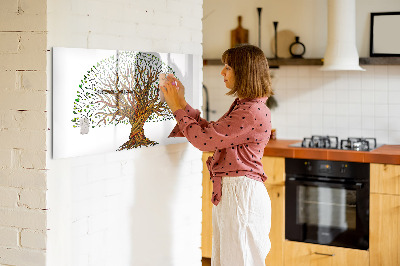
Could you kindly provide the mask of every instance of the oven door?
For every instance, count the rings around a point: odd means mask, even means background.
[[[360,249],[367,250],[369,245],[369,187],[368,183],[355,183],[337,182],[316,180],[310,181],[309,178],[290,177],[286,177],[286,202],[285,213],[286,217],[285,230],[286,239],[296,241]]]

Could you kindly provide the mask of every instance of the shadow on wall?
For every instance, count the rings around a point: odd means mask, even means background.
[[[176,254],[174,242],[179,241],[173,238],[178,236],[175,230],[179,230],[174,219],[174,213],[179,212],[179,208],[178,199],[180,191],[179,182],[181,163],[186,153],[187,149],[182,149],[182,145],[188,144],[179,144],[177,145],[168,145],[161,147],[162,151],[155,151],[155,149],[147,149],[146,154],[150,161],[144,162],[143,160],[134,162],[134,173],[135,183],[131,201],[133,204],[130,209],[130,231],[132,244],[130,252],[131,254],[131,265],[173,265],[174,258],[174,254]]]

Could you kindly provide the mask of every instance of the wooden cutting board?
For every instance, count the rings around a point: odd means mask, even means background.
[[[238,27],[236,28],[237,29],[231,30],[231,48],[235,47],[239,44],[241,44],[248,43],[249,37],[249,31],[241,26],[242,18],[241,16],[238,16]]]

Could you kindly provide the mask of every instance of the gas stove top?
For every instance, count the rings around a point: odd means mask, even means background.
[[[339,140],[338,136],[322,136],[314,135],[310,137],[305,137],[302,142],[297,143],[288,145],[294,147],[313,148],[336,149],[345,150],[366,151],[370,151],[382,145],[377,145],[376,138],[349,137],[350,138]]]

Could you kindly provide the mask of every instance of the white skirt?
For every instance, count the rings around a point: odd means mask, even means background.
[[[265,259],[271,247],[269,235],[271,224],[271,202],[267,191],[263,183],[244,176],[238,177],[222,177],[222,195],[221,200],[217,206],[213,205],[212,216],[213,229],[212,246],[212,266],[260,266],[265,265]]]

